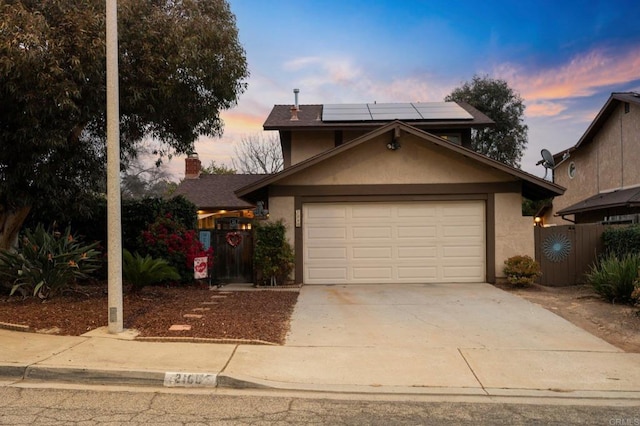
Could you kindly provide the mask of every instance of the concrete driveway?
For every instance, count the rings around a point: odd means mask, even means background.
[[[557,351],[588,351],[621,352],[620,350],[539,306],[487,284],[426,284],[422,285],[367,285],[303,286],[292,320],[286,346],[327,347],[446,348],[513,349]]]

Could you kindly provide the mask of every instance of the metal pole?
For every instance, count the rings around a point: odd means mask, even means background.
[[[108,252],[108,331],[113,334],[123,332],[122,267],[121,201],[120,186],[119,96],[118,67],[117,0],[106,0],[106,49],[107,83],[107,200]]]

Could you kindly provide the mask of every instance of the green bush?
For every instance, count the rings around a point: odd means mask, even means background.
[[[175,268],[169,265],[167,261],[163,259],[154,259],[148,255],[144,257],[137,252],[133,254],[125,249],[123,252],[123,274],[124,278],[131,286],[131,291],[136,292],[140,291],[143,287],[159,283],[170,280],[180,280],[180,276]]]
[[[294,259],[293,251],[286,238],[286,229],[282,221],[259,224],[260,225],[256,226],[255,233],[254,265],[257,271],[258,280],[257,284],[264,284],[275,285],[279,283],[283,284],[287,279],[293,269]]]
[[[640,225],[631,225],[629,226],[615,226],[605,229],[602,236],[604,247],[604,252],[610,254],[617,256],[619,259],[623,258],[626,254],[640,253]]]
[[[638,273],[640,266],[640,254],[628,254],[620,258],[613,254],[609,254],[601,259],[594,265],[586,276],[588,283],[593,287],[595,291],[609,301],[616,302],[628,303],[632,301],[632,296],[638,277]]]
[[[504,262],[504,272],[509,283],[515,286],[527,286],[533,284],[537,278],[541,275],[540,265],[528,255],[516,256],[511,257]]]
[[[100,252],[95,249],[97,243],[86,245],[78,238],[73,236],[69,228],[63,233],[46,231],[43,225],[39,224],[34,231],[26,230],[16,250],[0,250],[0,276],[6,282],[10,283],[12,295],[17,291],[26,296],[30,294],[45,298],[53,297],[72,287],[78,279],[86,278],[100,267]]]

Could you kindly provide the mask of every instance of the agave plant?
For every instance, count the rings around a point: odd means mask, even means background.
[[[160,283],[169,280],[179,280],[180,276],[175,268],[169,264],[166,260],[157,258],[155,259],[148,255],[143,257],[137,251],[133,254],[125,249],[123,252],[123,275],[125,280],[130,283],[132,292],[137,292],[146,286]]]
[[[52,297],[68,289],[75,284],[76,280],[86,278],[100,267],[100,252],[95,249],[99,243],[85,244],[78,238],[73,236],[69,227],[63,233],[47,231],[42,224],[38,224],[34,231],[26,230],[16,249],[0,251],[0,275],[4,281],[11,282],[11,294],[19,292],[26,296],[30,294],[45,298]]]

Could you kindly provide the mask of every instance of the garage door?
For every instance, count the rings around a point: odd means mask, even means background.
[[[311,204],[303,205],[304,280],[305,284],[337,284],[463,282],[485,282],[485,205],[483,201],[450,202],[353,203]]]

